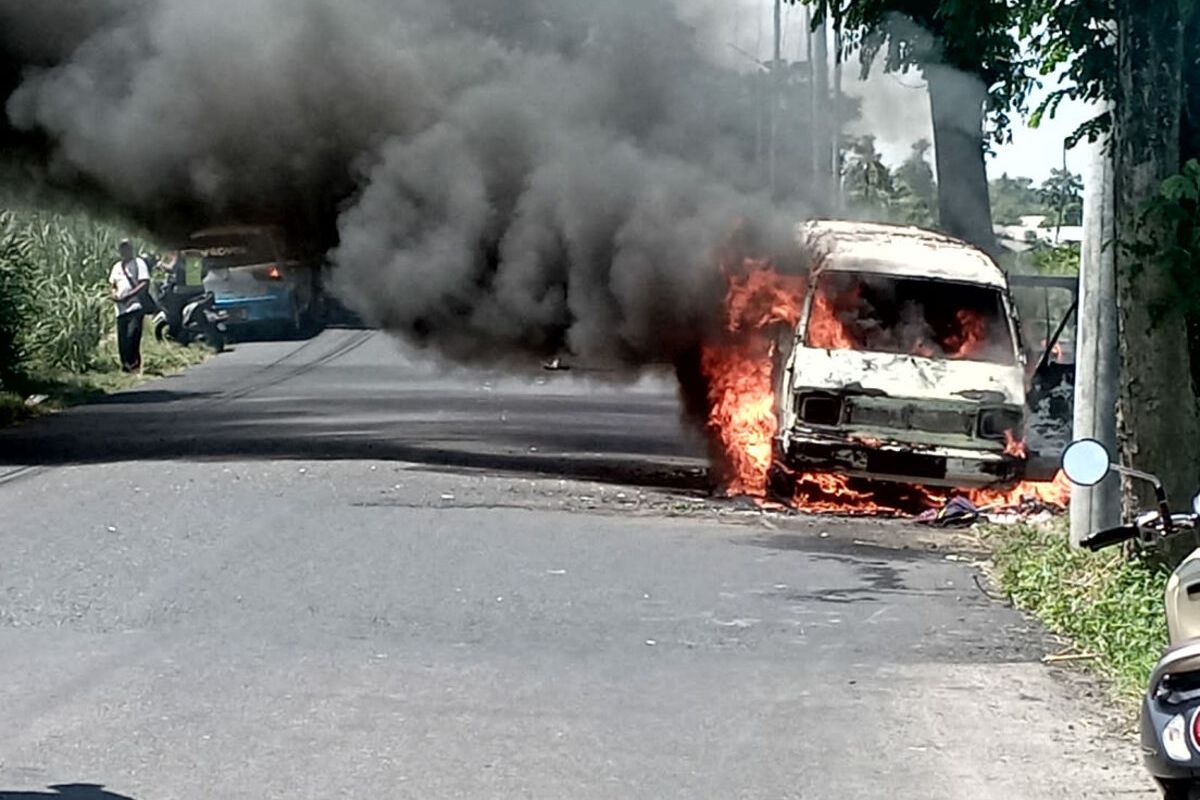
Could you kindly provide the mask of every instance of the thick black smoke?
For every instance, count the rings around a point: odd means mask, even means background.
[[[633,365],[674,360],[692,348],[717,311],[722,288],[714,255],[740,219],[750,219],[775,238],[795,216],[781,214],[761,195],[762,165],[755,162],[755,100],[744,77],[716,66],[712,32],[688,28],[671,0],[65,0],[0,0],[0,89],[7,98],[3,143],[28,173],[98,198],[167,237],[214,222],[272,222],[284,225],[298,244],[331,257],[337,292],[368,319],[462,359],[544,355],[567,349],[585,358]]]

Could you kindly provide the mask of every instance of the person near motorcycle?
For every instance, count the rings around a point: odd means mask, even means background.
[[[144,294],[148,289],[150,281],[150,270],[144,259],[137,258],[131,241],[123,240],[118,247],[120,259],[113,267],[110,273],[110,284],[112,288],[112,298],[117,308],[117,338],[122,370],[126,372],[135,372],[141,370],[141,344],[143,329],[143,319],[146,312]]]

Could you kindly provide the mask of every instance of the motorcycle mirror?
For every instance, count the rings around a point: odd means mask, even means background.
[[[1192,506],[1195,513],[1200,517],[1200,494],[1198,494],[1193,500]]]
[[[1061,461],[1062,469],[1068,479],[1074,484],[1087,487],[1096,485],[1107,476],[1111,468],[1111,457],[1102,443],[1093,439],[1082,439],[1072,442],[1063,452]]]

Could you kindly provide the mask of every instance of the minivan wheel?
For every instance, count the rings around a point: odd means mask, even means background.
[[[795,480],[793,472],[781,463],[773,460],[767,474],[767,493],[769,498],[788,504],[793,501],[795,493]]]

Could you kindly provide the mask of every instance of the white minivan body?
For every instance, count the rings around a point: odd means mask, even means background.
[[[792,470],[832,471],[876,479],[945,486],[977,487],[1009,484],[1021,478],[1025,461],[1019,451],[1026,427],[1024,359],[1005,274],[985,253],[963,242],[919,228],[840,221],[821,221],[803,224],[798,232],[803,249],[816,255],[801,318],[790,342],[782,342],[777,405],[776,459]]]

